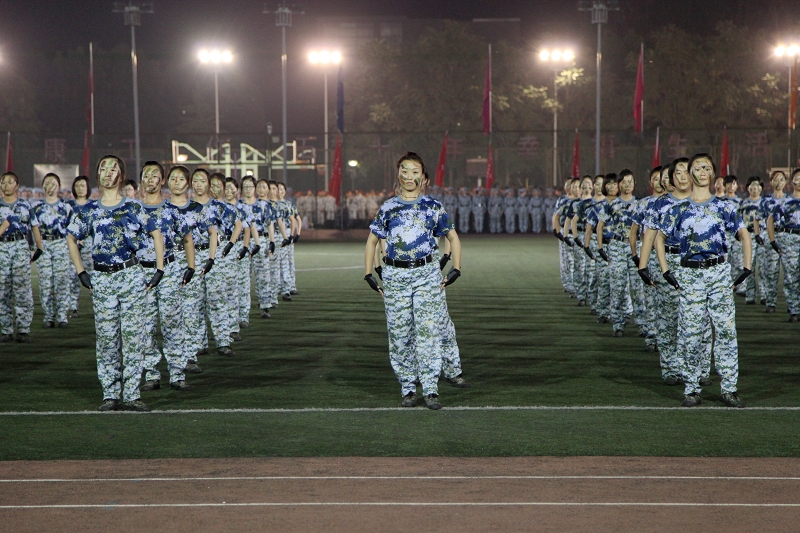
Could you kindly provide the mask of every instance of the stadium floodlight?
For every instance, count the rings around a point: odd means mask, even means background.
[[[558,123],[558,102],[557,98],[558,76],[560,68],[564,65],[573,62],[575,58],[574,52],[570,49],[554,49],[552,50],[544,49],[539,52],[539,59],[544,62],[550,63],[554,70],[554,92],[553,121],[553,185],[558,186],[558,159],[557,155],[558,139],[557,133]]]
[[[212,49],[202,48],[198,53],[198,59],[201,64],[213,66],[214,75],[215,97],[215,135],[217,154],[217,160],[219,157],[219,136],[220,130],[219,107],[219,85],[218,83],[219,71],[218,67],[224,64],[230,64],[233,60],[233,54],[231,50],[227,49],[220,49],[216,48]]]
[[[324,154],[325,176],[325,190],[327,190],[330,175],[329,160],[329,123],[328,100],[328,68],[323,68],[324,84],[323,90],[324,94]],[[321,50],[312,50],[308,55],[308,60],[310,64],[323,67],[340,64],[342,60],[342,53],[338,50],[331,50],[323,49]]]
[[[350,168],[354,168],[358,167],[359,163],[357,160],[349,160],[348,162],[348,166],[352,167]]]

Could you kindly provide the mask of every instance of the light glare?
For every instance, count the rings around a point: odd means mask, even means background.
[[[349,160],[348,163],[349,166],[354,168],[358,166],[358,161],[356,160]]]
[[[317,50],[309,52],[308,57],[309,63],[326,65],[331,64],[339,64],[342,60],[342,55],[340,51],[320,50]]]
[[[786,52],[786,48],[783,46],[779,46],[777,47],[776,47],[774,52],[776,56],[780,57],[784,56]]]
[[[550,56],[549,52],[546,50],[542,50],[539,55],[540,59],[544,61],[548,61]]]
[[[206,64],[210,63],[214,64],[229,63],[233,62],[233,56],[231,50],[222,50],[216,49],[212,50],[202,49],[198,53],[198,58],[200,62]]]

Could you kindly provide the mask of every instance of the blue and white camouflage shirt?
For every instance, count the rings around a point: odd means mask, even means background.
[[[754,231],[755,224],[758,220],[760,229],[766,230],[766,220],[759,220],[763,207],[763,198],[760,197],[755,200],[748,198],[742,201],[738,209],[739,214],[742,218],[745,225],[750,232]]]
[[[39,230],[43,238],[52,238],[59,239],[66,238],[67,232],[67,228],[73,216],[73,209],[68,203],[58,199],[55,203],[51,204],[46,201],[41,202],[32,208],[32,213],[39,222]]]
[[[617,237],[627,239],[630,233],[631,226],[634,221],[632,217],[635,215],[638,208],[638,201],[634,195],[631,200],[627,201],[619,197],[607,204],[604,210],[600,212],[600,220],[604,221],[606,227]]]
[[[172,204],[163,200],[160,204],[154,205],[142,204],[145,211],[156,226],[160,230],[163,237],[164,257],[167,258],[172,255],[177,245],[181,244],[186,235],[192,232],[192,227],[196,225],[196,221],[193,215],[185,214]],[[156,262],[156,257],[153,237],[147,234],[144,238],[144,246],[136,253],[139,261]]]
[[[23,199],[19,199],[10,204],[0,199],[0,223],[8,219],[9,227],[4,234],[5,237],[25,237],[33,226],[38,226],[39,222],[35,215],[29,202]]]
[[[185,205],[179,206],[169,203],[177,208],[181,216],[187,218],[187,222],[191,227],[192,237],[195,248],[199,246],[208,246],[210,241],[209,230],[213,227],[217,227],[217,212],[215,207],[210,201],[206,204],[201,204],[193,200],[189,200]]]
[[[772,212],[775,230],[800,230],[800,198],[796,198],[792,196],[785,196],[783,202],[776,203]]]
[[[90,200],[72,220],[68,227],[68,231],[77,241],[91,242],[92,258],[95,263],[110,265],[126,262],[145,244],[143,235],[152,233],[158,228],[139,203],[123,197],[116,206],[103,206],[99,200]]]
[[[454,226],[452,221],[440,202],[429,197],[422,195],[413,201],[406,201],[396,196],[383,203],[370,226],[370,231],[380,239],[386,239],[386,256],[392,260],[415,260],[424,258],[433,252],[436,246],[436,240],[450,232]]]
[[[673,230],[669,216],[674,206],[681,203],[688,201],[688,197],[681,199],[676,198],[672,193],[668,193],[661,196],[654,202],[650,206],[643,221],[644,228],[658,230],[665,235],[665,246],[679,246],[680,242],[677,236]]]
[[[733,234],[744,228],[744,224],[733,203],[717,197],[711,197],[708,201],[699,203],[689,199],[684,202],[675,204],[665,218],[664,225],[672,228],[679,244],[681,257],[688,260],[700,260],[709,259],[724,255],[728,252],[727,232]]]

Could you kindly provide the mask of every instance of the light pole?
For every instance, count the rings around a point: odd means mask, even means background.
[[[154,13],[152,2],[136,2],[130,0],[126,3],[116,2],[115,1],[113,11],[117,13],[121,12],[124,13],[124,24],[131,27],[131,51],[133,90],[134,118],[135,148],[136,173],[138,173],[141,167],[140,137],[139,120],[138,95],[138,80],[137,76],[138,64],[138,59],[136,51],[135,28],[141,25],[141,13],[150,14]]]
[[[218,81],[219,67],[223,64],[228,64],[232,62],[233,56],[231,50],[223,50],[215,49],[209,50],[205,49],[201,49],[198,54],[199,61],[204,64],[213,66],[215,91],[215,141],[217,150],[216,155],[217,162],[219,162],[219,136],[220,130],[219,107],[219,86]]]
[[[321,50],[319,51],[313,51],[309,53],[308,58],[309,62],[314,65],[320,65],[323,67],[324,83],[324,153],[325,175],[325,190],[327,190],[330,175],[329,162],[329,123],[328,100],[328,65],[335,65],[341,63],[342,57],[341,52],[337,51]]]
[[[786,57],[789,61],[788,92],[789,90],[789,105],[787,127],[787,167],[791,170],[793,166],[791,153],[792,151],[792,133],[795,128],[796,101],[797,95],[793,92],[797,90],[794,86],[794,78],[797,74],[797,60],[800,53],[800,46],[793,44],[788,46],[780,45],[774,49],[774,55],[778,57]]]
[[[558,85],[558,76],[560,67],[573,61],[575,57],[574,53],[570,50],[542,50],[539,54],[540,60],[552,64],[554,72],[554,94],[553,117],[553,185],[557,187],[558,181],[557,137],[558,125],[558,95],[557,91]]]
[[[608,23],[608,11],[619,11],[618,0],[579,0],[578,5],[579,11],[590,11],[592,16],[592,23],[597,25],[597,45],[596,68],[596,124],[595,147],[595,174],[600,174],[601,115],[601,65],[602,61],[601,32],[602,24]]]

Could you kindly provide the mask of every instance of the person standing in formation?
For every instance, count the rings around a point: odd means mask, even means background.
[[[731,265],[731,270],[732,280],[738,278],[742,271],[743,262],[742,251],[742,246],[734,234],[728,234],[728,247],[730,251],[728,255],[728,260]],[[724,177],[723,182],[725,193],[725,199],[731,203],[738,212],[740,209],[742,200],[737,196],[738,188],[738,178],[732,174]],[[741,286],[737,288],[736,293],[742,296],[744,295],[745,287]]]
[[[279,291],[284,301],[292,301],[292,267],[291,262],[293,255],[291,251],[291,246],[294,240],[298,230],[296,226],[296,219],[293,215],[291,205],[285,201],[285,185],[276,181],[276,192],[274,201],[279,218],[283,220],[284,226],[288,229],[289,237],[282,244],[278,253],[279,261],[278,263],[279,267],[278,273],[279,277]]]
[[[485,190],[477,186],[472,193],[470,210],[472,214],[476,233],[484,233],[484,224],[487,208]]]
[[[589,249],[589,244],[585,237],[587,215],[593,203],[592,197],[594,190],[593,178],[587,174],[579,181],[580,193],[579,201],[575,202],[570,211],[571,217],[567,220],[568,228],[577,246],[573,246],[573,259],[576,294],[579,306],[585,306],[589,298],[589,275],[590,265],[589,261],[595,259],[585,252]]]
[[[100,159],[96,170],[102,199],[89,202],[72,220],[68,228],[67,242],[71,259],[84,286],[91,290],[96,330],[97,368],[104,399],[99,411],[129,410],[134,411],[150,411],[149,407],[140,400],[140,385],[144,344],[146,291],[156,288],[164,273],[163,238],[159,229],[140,204],[123,196],[121,191],[125,178],[124,162],[116,156],[108,155]],[[145,280],[144,272],[135,255],[146,234],[150,234],[154,242],[156,270],[149,282]],[[85,271],[77,244],[78,240],[91,244],[94,270],[91,276]]]
[[[77,176],[73,182],[72,187],[72,191],[73,199],[68,201],[73,211],[73,216],[82,210],[89,201],[91,192],[88,176]],[[71,294],[71,308],[70,318],[77,318],[78,314],[81,289],[81,284],[74,267],[71,267],[72,271]],[[83,263],[90,275],[92,271],[91,248],[92,247],[79,242],[78,245],[80,250]]]
[[[505,233],[512,234],[516,232],[516,212],[517,200],[512,189],[510,188],[505,191],[505,195],[503,199],[503,211],[505,222]]]
[[[590,313],[593,315],[600,315],[599,308],[599,297],[600,271],[599,267],[605,264],[598,255],[597,236],[594,231],[593,224],[597,224],[596,214],[599,204],[605,200],[604,191],[604,175],[598,175],[593,179],[594,195],[590,203],[583,207],[584,227],[584,234],[582,240],[584,250],[589,259],[586,272],[588,289],[588,303],[590,307]]]
[[[295,256],[294,254],[295,248],[294,244],[299,241],[300,236],[302,232],[302,220],[299,216],[295,205],[286,198],[287,190],[285,184],[279,182],[278,187],[279,199],[285,203],[290,218],[292,230],[287,254],[288,258],[288,271],[289,295],[294,296],[299,294],[296,287],[296,277]],[[360,209],[359,205],[359,201],[356,202],[357,208]]]
[[[490,191],[490,195],[488,199],[489,223],[489,231],[493,234],[501,232],[501,221],[503,210],[503,200],[500,196],[500,190],[493,187]]]
[[[278,302],[277,296],[279,287],[277,278],[278,268],[278,257],[279,253],[276,249],[275,241],[270,243],[270,253],[268,257],[263,257],[264,262],[263,266],[266,270],[263,274],[265,278],[263,300],[259,299],[262,310],[262,318],[270,318],[269,310],[277,308]],[[289,235],[284,224],[277,211],[277,204],[271,200],[272,194],[272,182],[262,178],[258,182],[256,189],[258,199],[264,206],[265,212],[269,211],[272,222],[279,231],[282,243],[288,239]],[[318,198],[318,209],[322,202],[322,198]],[[275,194],[277,194],[277,185],[275,185]],[[268,305],[264,306],[265,301]]]
[[[530,219],[529,206],[529,199],[527,195],[527,190],[524,188],[518,188],[516,201],[517,215],[519,231],[524,234],[529,231],[529,223]]]
[[[778,243],[772,244],[772,238],[768,235],[770,242],[765,245],[761,268],[762,274],[760,283],[766,307],[766,313],[775,313],[777,302],[777,288],[781,264]],[[758,217],[759,223],[766,227],[767,220],[775,209],[789,198],[784,192],[786,181],[786,175],[781,171],[774,171],[770,179],[773,190],[772,195],[764,200]]]
[[[233,177],[227,177],[225,181],[224,196],[226,204],[235,208],[243,227],[243,235],[236,243],[233,250],[236,260],[233,264],[232,275],[230,281],[237,290],[238,296],[234,305],[235,310],[234,317],[238,328],[248,328],[251,303],[250,262],[253,254],[258,254],[260,250],[259,237],[254,225],[250,210],[245,209],[238,197],[240,189],[239,183]],[[254,246],[250,247],[250,241],[256,242]]]
[[[587,221],[586,232],[595,236],[596,249],[591,250],[596,258],[596,269],[595,276],[597,280],[597,312],[598,316],[597,323],[602,324],[610,323],[611,317],[611,302],[610,271],[608,262],[609,258],[607,254],[600,245],[601,241],[605,245],[609,245],[613,239],[613,232],[606,226],[602,232],[595,232],[599,224],[601,215],[607,208],[609,203],[617,197],[618,189],[617,176],[614,172],[604,176],[602,187],[603,198],[597,202],[587,215]]]
[[[746,305],[755,305],[757,301],[757,292],[761,294],[763,301],[763,288],[760,284],[763,266],[764,244],[763,235],[766,231],[766,224],[762,227],[758,220],[762,205],[761,193],[763,189],[763,184],[760,178],[752,175],[747,182],[748,198],[742,201],[739,209],[739,213],[743,220],[754,245],[753,262],[753,270],[756,274],[747,278],[744,284]]]
[[[567,216],[566,213],[573,199],[572,195],[574,179],[570,178],[565,183],[564,187],[565,195],[559,198],[555,205],[555,208],[552,216],[553,234],[560,240],[559,249],[561,281],[565,291],[573,298],[575,293],[572,282],[573,256],[571,252],[571,247],[573,242],[563,231]]]
[[[32,208],[32,216],[39,221],[39,231],[42,241],[42,254],[37,263],[39,282],[40,303],[44,314],[44,328],[53,328],[57,324],[59,328],[68,328],[68,317],[72,303],[70,276],[72,269],[66,241],[68,225],[73,215],[72,207],[57,196],[62,182],[55,173],[48,173],[43,179],[43,188],[45,192],[45,199]]]
[[[251,257],[248,278],[252,277],[255,284],[255,292],[261,312],[261,318],[270,318],[270,308],[268,264],[269,259],[275,249],[274,238],[274,214],[268,202],[256,198],[257,190],[260,186],[268,192],[268,185],[265,179],[257,182],[252,176],[245,176],[242,181],[243,198],[240,205],[251,221],[251,226],[255,226],[255,231],[261,236],[268,235],[268,241],[267,250],[262,250],[260,254],[255,249]],[[313,196],[306,196],[303,204]],[[304,208],[311,208],[307,204]]]
[[[457,211],[459,226],[459,232],[463,234],[469,233],[471,208],[472,200],[466,187],[460,187],[457,198]]]
[[[417,403],[415,380],[419,378],[423,391],[425,404],[430,409],[441,409],[438,397],[438,379],[442,369],[442,357],[439,321],[443,312],[442,290],[460,276],[461,258],[461,246],[451,220],[440,203],[424,195],[424,182],[425,168],[421,158],[413,152],[407,152],[397,163],[397,185],[396,196],[384,202],[371,225],[365,252],[365,281],[384,297],[389,342],[390,360],[401,387],[402,403],[403,407],[414,407]],[[434,258],[436,239],[446,235],[452,250],[453,267],[444,279]],[[383,289],[379,286],[372,274],[376,248],[382,238],[386,240],[385,267],[383,271]]]
[[[542,221],[544,214],[544,209],[545,207],[541,189],[537,187],[533,189],[529,202],[528,208],[529,210],[531,221],[531,228],[532,232],[537,234],[542,232]]]
[[[797,322],[800,318],[800,169],[796,169],[791,173],[792,195],[787,197],[781,202],[776,202],[767,220],[767,229],[771,245],[780,256],[780,260],[783,267],[784,275],[783,281],[785,298],[790,316],[789,322]]]
[[[197,224],[193,217],[186,216],[173,204],[164,200],[161,192],[165,182],[163,167],[157,161],[148,161],[143,166],[140,179],[144,195],[142,203],[144,211],[159,230],[163,239],[164,270],[161,282],[146,293],[145,308],[145,343],[143,366],[145,382],[140,387],[141,391],[159,390],[161,374],[157,367],[163,357],[167,360],[169,375],[170,389],[181,391],[191,390],[191,386],[186,383],[185,370],[190,354],[185,351],[185,324],[181,306],[184,288],[192,279],[195,273],[195,256],[192,229]],[[154,240],[148,236],[144,238],[145,244],[137,253],[137,257],[147,277],[155,276],[157,270],[155,246]],[[170,170],[169,179],[175,190],[185,192],[188,187],[189,171],[184,167],[176,167]],[[163,356],[157,341],[157,323],[160,323],[163,343]],[[177,260],[176,252],[178,243],[182,243],[185,262]]]

